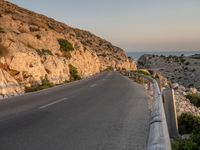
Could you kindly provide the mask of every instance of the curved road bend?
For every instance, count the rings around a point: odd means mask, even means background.
[[[0,102],[0,150],[141,150],[145,149],[148,133],[149,115],[144,88],[116,72],[105,72],[90,78],[76,82],[55,87],[54,88],[10,98]]]

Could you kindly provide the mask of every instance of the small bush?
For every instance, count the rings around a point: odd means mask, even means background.
[[[70,77],[70,81],[80,80],[81,78],[78,74],[77,68],[70,64],[69,65]]]
[[[189,99],[191,103],[198,107],[200,107],[200,95],[198,94],[189,94],[185,97]]]
[[[183,64],[186,60],[185,59],[181,57],[180,60]]]
[[[60,46],[60,50],[63,51],[67,52],[75,50],[74,49],[74,48],[70,42],[64,39],[58,39],[58,42]]]
[[[147,76],[148,76],[156,80],[157,79],[160,77],[156,76],[158,75],[154,76],[152,74],[142,70],[137,70],[135,73],[141,74]]]
[[[200,134],[193,134],[187,139],[177,139],[172,142],[172,149],[175,150],[199,150],[200,146],[200,139],[199,141],[200,137]]]
[[[182,134],[200,133],[200,117],[196,117],[189,113],[184,113],[179,117],[178,118],[178,123],[179,129],[179,133]]]
[[[178,119],[179,130],[180,134],[190,134],[188,138],[182,139],[180,138],[173,140],[172,145],[172,149],[175,150],[200,150],[200,117],[196,117],[189,113],[183,113]]]
[[[147,72],[142,70],[137,70],[136,73],[141,74],[148,76],[151,75]]]
[[[42,79],[42,81],[41,85],[37,85],[30,87],[25,87],[25,92],[33,92],[41,90],[48,88],[50,88],[54,86],[54,84],[49,81],[47,77],[46,75],[44,79]]]
[[[190,65],[190,63],[188,62],[186,62],[185,65]]]
[[[46,49],[42,49],[40,50],[36,50],[39,56],[42,57],[46,55],[53,55],[51,51]]]
[[[103,70],[105,71],[113,71],[115,69],[111,66],[109,66],[105,69]]]

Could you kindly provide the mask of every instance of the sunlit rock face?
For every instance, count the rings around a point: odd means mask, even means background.
[[[24,92],[24,85],[31,86],[31,84],[36,82],[41,83],[41,79],[47,77],[49,81],[55,84],[59,84],[69,80],[70,78],[69,64],[70,64],[77,68],[78,74],[83,78],[95,74],[108,68],[111,68],[115,70],[119,70],[123,69],[128,70],[136,70],[136,63],[131,59],[127,58],[123,50],[100,38],[86,31],[76,29],[62,23],[58,22],[51,18],[26,10],[8,2],[1,0],[0,3],[0,76],[0,98],[18,94]],[[20,86],[9,86],[11,82],[16,85],[22,85]],[[59,43],[60,39],[68,42],[65,43]],[[63,46],[71,51],[63,50]]]

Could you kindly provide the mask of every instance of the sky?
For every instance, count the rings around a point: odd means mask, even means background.
[[[11,2],[23,7],[45,15],[74,27],[89,31],[99,36],[128,51],[187,51],[200,50],[200,0],[125,0],[8,0]]]

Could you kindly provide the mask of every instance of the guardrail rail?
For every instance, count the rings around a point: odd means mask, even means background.
[[[154,101],[153,101],[151,113],[150,118],[149,134],[147,144],[147,150],[171,150],[171,146],[168,128],[164,108],[162,96],[160,89],[156,80],[148,76],[131,72],[127,73],[127,75],[131,78],[137,78],[139,77],[144,79],[142,80],[146,80],[152,85],[153,93],[153,97]]]

